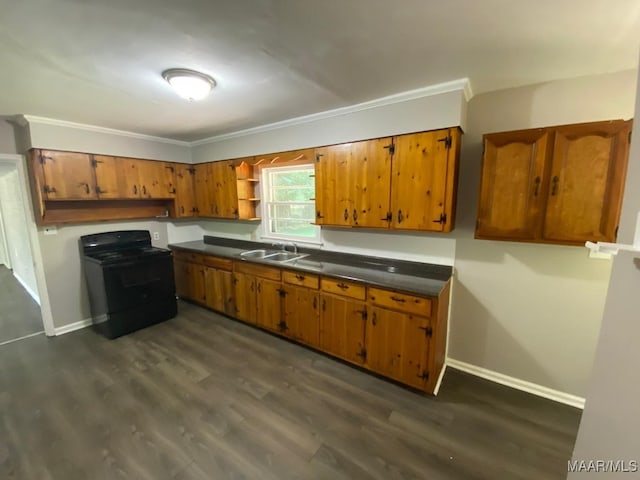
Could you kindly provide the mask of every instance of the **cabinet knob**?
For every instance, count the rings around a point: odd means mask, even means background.
[[[358,214],[357,215],[357,211],[355,208],[353,211],[353,218],[354,222],[357,222]]]
[[[552,180],[552,190],[551,195],[554,196],[557,194],[559,178],[558,176],[554,176]]]
[[[403,222],[404,216],[402,212],[402,210],[398,210],[397,219],[398,224]]]
[[[349,217],[348,209],[345,208],[343,216],[345,221],[347,221]]]
[[[535,183],[534,197],[539,195],[539,188],[541,181],[541,180],[540,176],[537,176],[534,181]]]

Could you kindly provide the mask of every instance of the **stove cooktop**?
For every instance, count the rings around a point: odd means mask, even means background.
[[[131,261],[132,260],[141,259],[158,256],[163,256],[172,255],[170,250],[154,247],[145,247],[103,252],[91,254],[91,252],[85,256],[101,264],[111,264]]]

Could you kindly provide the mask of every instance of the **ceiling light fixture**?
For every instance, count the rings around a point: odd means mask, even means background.
[[[204,99],[216,84],[215,80],[208,75],[192,70],[175,68],[166,70],[162,73],[162,77],[167,81],[180,97],[184,98],[190,101],[195,101]]]

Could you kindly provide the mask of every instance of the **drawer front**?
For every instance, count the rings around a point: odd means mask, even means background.
[[[368,300],[372,303],[379,306],[424,316],[431,317],[431,299],[407,294],[374,288],[369,288]]]
[[[327,278],[321,278],[321,289],[326,292],[332,293],[349,297],[360,300],[364,300],[366,296],[365,290],[365,286],[360,284],[355,283],[342,280]]]
[[[281,281],[281,272],[279,269],[273,268],[267,266],[251,263],[244,261],[235,262],[233,267],[234,271],[276,281]]]
[[[173,250],[173,257],[178,261],[182,261],[195,263],[202,264],[203,262],[203,255],[198,253],[181,250]]]
[[[217,269],[231,271],[233,264],[232,260],[218,257],[208,256],[204,256],[204,264],[210,267],[217,268]]]
[[[283,280],[285,283],[307,287],[307,288],[318,289],[319,285],[319,277],[315,275],[300,272],[284,271],[283,274]]]

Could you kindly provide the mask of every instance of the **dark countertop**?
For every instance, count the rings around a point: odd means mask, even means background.
[[[308,255],[300,260],[284,262],[277,262],[252,258],[240,257],[241,253],[250,250],[261,249],[278,250],[270,244],[206,236],[203,240],[171,244],[169,248],[190,251],[203,254],[266,265],[292,270],[308,272],[341,279],[363,282],[372,285],[404,292],[437,297],[452,274],[452,267],[448,266],[336,252],[304,248],[298,248],[299,253]]]

